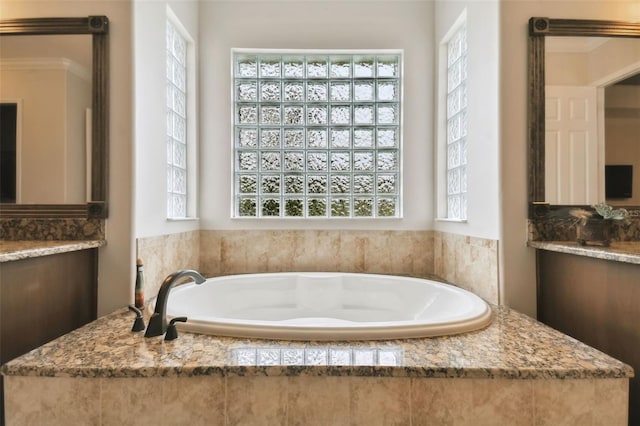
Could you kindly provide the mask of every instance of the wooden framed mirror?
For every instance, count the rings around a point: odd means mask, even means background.
[[[557,217],[558,211],[569,210],[567,206],[580,206],[585,207],[605,200],[604,191],[604,124],[603,90],[603,86],[627,80],[631,84],[631,77],[636,80],[640,91],[640,77],[633,77],[640,74],[640,40],[633,40],[640,38],[640,23],[620,21],[561,19],[552,19],[544,17],[532,17],[529,22],[528,61],[528,77],[529,81],[528,94],[528,198],[530,219],[544,218],[552,214]],[[601,145],[595,148],[602,158],[596,158],[588,152],[565,151],[566,156],[573,156],[570,161],[577,161],[578,157],[585,159],[582,174],[591,179],[592,194],[583,199],[576,197],[577,202],[566,202],[564,198],[552,196],[547,189],[549,184],[549,161],[553,153],[547,153],[547,120],[557,112],[547,104],[548,95],[547,90],[549,67],[547,60],[549,52],[546,46],[561,39],[566,42],[573,37],[584,45],[591,45],[590,49],[600,49],[605,40],[625,41],[623,48],[635,52],[631,55],[618,53],[608,58],[623,58],[629,61],[618,70],[606,72],[608,78],[587,72],[584,80],[589,82],[584,85],[594,89],[596,103],[588,105],[589,111],[599,114],[596,119],[602,123],[594,140],[601,140]],[[594,53],[592,58],[584,57],[585,62],[596,66],[613,62],[601,56],[599,63]],[[578,145],[585,140],[569,141]],[[636,167],[635,173],[640,175],[640,167]],[[633,190],[640,195],[640,187]],[[551,178],[558,179],[556,175],[551,174]],[[632,207],[626,203],[624,207]]]
[[[23,110],[28,111],[27,104],[34,110],[38,106],[46,112],[28,124],[41,129],[31,139],[40,144],[37,149],[29,148],[29,152],[39,152],[42,163],[33,161],[20,146],[32,142],[23,137],[20,129],[25,129],[27,118],[35,115],[18,113],[15,126],[20,134],[17,152],[17,157],[25,157],[23,163],[13,167],[25,169],[24,173],[15,177],[20,195],[20,182],[34,181],[33,187],[46,185],[50,179],[42,164],[49,162],[60,167],[55,173],[65,176],[65,184],[70,181],[78,195],[52,200],[43,195],[44,203],[34,196],[3,195],[3,201],[0,205],[0,218],[107,218],[108,180],[109,111],[108,94],[109,68],[108,33],[108,19],[105,15],[84,17],[37,18],[4,20],[0,21],[0,47],[6,47],[5,52],[12,51],[8,47],[24,36],[28,36],[20,47],[12,47],[20,56],[27,45],[40,46],[40,52],[59,43],[63,39],[73,39],[70,43],[87,45],[86,84],[86,106],[77,107],[72,114],[79,117],[78,124],[62,124],[62,144],[68,152],[65,157],[58,157],[60,149],[54,147],[52,132],[48,134],[48,122],[54,125],[63,120],[51,118],[59,111],[57,105],[43,107],[44,102],[49,102],[54,95],[47,94],[44,100],[32,98],[13,93],[9,96],[16,100],[15,105],[25,104]],[[53,58],[50,54],[36,53],[37,58],[12,58],[7,60],[13,68],[24,72],[26,62],[30,62],[28,72],[31,79],[24,83],[5,84],[6,89],[22,85],[31,88],[31,92],[42,92],[41,87],[66,87],[65,105],[79,93],[64,75],[61,83],[50,83],[39,86],[43,80],[39,72],[54,60],[66,68],[82,69],[76,62],[62,56]],[[68,143],[70,126],[82,138],[81,142]],[[78,163],[77,172],[69,173],[70,166]],[[48,39],[34,43],[36,37]],[[17,115],[10,110],[9,117]],[[26,168],[32,176],[26,177]],[[61,186],[56,182],[51,188]],[[12,155],[16,155],[14,146]]]

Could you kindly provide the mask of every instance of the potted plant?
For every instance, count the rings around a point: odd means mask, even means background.
[[[611,237],[611,228],[613,221],[627,221],[629,214],[627,210],[623,208],[614,208],[603,202],[591,206],[595,211],[587,210],[582,208],[570,210],[570,214],[576,218],[577,242],[581,245],[585,245],[592,244],[601,245],[606,247],[610,245]]]

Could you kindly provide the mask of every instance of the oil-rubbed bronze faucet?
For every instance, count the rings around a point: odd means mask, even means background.
[[[194,270],[179,270],[167,276],[161,286],[156,299],[155,310],[150,319],[145,333],[145,337],[149,337],[160,336],[166,332],[168,326],[166,316],[166,308],[169,295],[171,288],[181,279],[187,277],[193,278],[197,284],[203,284],[206,280],[200,273]]]

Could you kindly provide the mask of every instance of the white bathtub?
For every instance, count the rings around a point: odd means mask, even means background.
[[[224,336],[295,340],[373,340],[436,336],[463,333],[483,328],[491,322],[491,309],[481,298],[463,289],[434,281],[397,276],[342,273],[315,273],[276,273],[236,275],[211,278],[202,284],[188,283],[171,290],[167,306],[167,317],[187,316],[189,321],[178,324],[178,330]]]

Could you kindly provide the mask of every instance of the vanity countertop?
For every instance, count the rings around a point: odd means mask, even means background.
[[[389,376],[404,377],[545,379],[554,378],[628,378],[634,376],[631,367],[509,308],[493,306],[494,316],[492,324],[481,330],[455,336],[399,340],[351,342],[305,342],[246,339],[211,336],[182,332],[177,340],[166,342],[161,337],[145,338],[142,332],[130,332],[135,314],[123,309],[101,318],[3,365],[1,371],[3,375],[86,377],[162,377],[215,375],[220,376]]]
[[[613,241],[609,247],[598,246],[592,245],[584,246],[572,241],[529,241],[528,246],[534,248],[544,250],[578,255],[621,262],[640,264],[640,241],[618,242]]]
[[[93,240],[71,241],[62,240],[48,241],[32,240],[10,241],[2,240],[0,243],[0,263],[49,255],[69,252],[94,248],[101,247],[107,243],[103,240]]]

